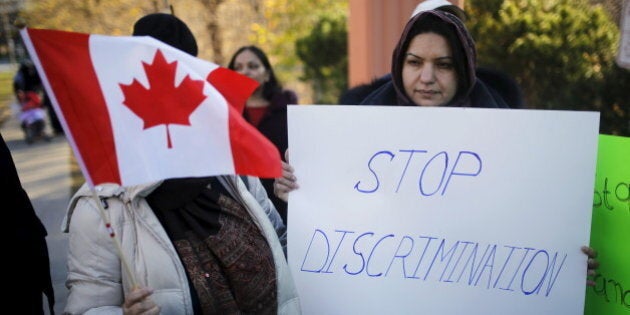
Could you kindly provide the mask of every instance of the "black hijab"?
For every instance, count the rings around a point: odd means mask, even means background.
[[[474,41],[461,20],[454,15],[447,12],[436,10],[430,10],[419,13],[409,20],[402,33],[399,41],[393,53],[392,60],[392,68],[393,82],[397,96],[400,105],[414,105],[413,101],[406,95],[402,79],[402,70],[406,52],[411,41],[416,35],[429,32],[433,32],[444,37],[450,45],[452,52],[458,79],[457,93],[454,97],[446,106],[469,106],[469,102],[468,97],[474,86],[476,81],[475,73],[476,61],[476,51]]]
[[[457,92],[451,101],[443,106],[464,107],[509,108],[505,102],[498,93],[476,77],[476,51],[473,39],[460,19],[450,13],[434,10],[419,13],[409,20],[393,53],[392,60],[391,79],[368,95],[361,103],[361,105],[388,105],[417,106],[406,94],[402,78],[402,73],[404,58],[410,42],[416,35],[428,32],[433,32],[444,37],[449,44],[453,53],[454,65],[457,75]]]

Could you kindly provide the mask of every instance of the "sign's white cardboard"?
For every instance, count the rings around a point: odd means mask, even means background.
[[[290,157],[300,188],[289,195],[288,244],[289,261],[305,314],[582,314],[586,279],[586,257],[579,248],[589,243],[590,226],[597,147],[599,114],[593,112],[380,106],[289,106],[289,139]]]

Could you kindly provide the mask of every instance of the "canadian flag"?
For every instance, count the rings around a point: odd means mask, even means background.
[[[127,186],[168,178],[212,176],[226,174],[239,174],[263,177],[281,177],[280,154],[273,144],[243,119],[240,112],[246,100],[259,84],[249,78],[195,57],[147,36],[108,36],[25,28],[20,32],[32,59],[38,70],[88,183],[93,186],[103,183],[116,183]]]

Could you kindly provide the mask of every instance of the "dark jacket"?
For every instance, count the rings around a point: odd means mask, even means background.
[[[486,84],[492,90],[496,91],[501,98],[505,101],[510,108],[524,108],[526,107],[522,90],[518,83],[511,76],[504,72],[494,69],[483,67],[478,67],[476,70],[476,74],[478,79]]]
[[[19,179],[15,165],[5,142],[0,133],[0,180],[3,220],[3,229],[8,232],[3,239],[10,244],[3,249],[8,256],[4,259],[6,271],[9,276],[6,282],[11,284],[4,296],[6,303],[4,307],[9,308],[12,303],[14,309],[20,309],[22,314],[44,314],[43,309],[42,293],[47,294],[50,314],[53,314],[54,298],[47,245],[45,238],[47,234],[45,227],[37,216],[27,194],[24,190]]]
[[[378,78],[374,78],[370,83],[362,84],[350,88],[341,94],[338,100],[338,104],[343,105],[356,105],[360,104],[366,97],[384,84],[391,81],[391,74],[387,74]]]
[[[494,69],[477,67],[476,72],[477,79],[485,84],[490,93],[492,93],[494,98],[499,97],[504,100],[509,108],[525,108],[524,96],[520,87],[516,81],[506,73]],[[347,90],[339,98],[339,105],[354,105],[361,104],[364,99],[372,93],[385,84],[391,81],[391,74],[387,74],[381,77],[373,79],[370,83],[358,85]]]
[[[275,93],[271,99],[268,110],[259,123],[257,129],[273,143],[279,151],[282,158],[284,159],[284,154],[288,147],[287,114],[287,105],[299,103],[297,96],[292,90],[282,90],[281,92]],[[287,204],[275,196],[273,192],[273,185],[274,179],[265,178],[261,178],[264,187],[286,225],[287,219]],[[245,111],[244,118],[249,120]]]
[[[462,47],[464,60],[462,69],[463,73],[457,73],[461,78],[456,95],[446,106],[471,107],[507,108],[507,105],[497,92],[491,89],[484,83],[476,77],[476,50],[473,39],[462,22],[454,15],[439,11],[425,11],[415,16],[409,20],[393,53],[392,60],[391,79],[369,95],[362,101],[360,105],[392,105],[415,106],[414,102],[405,93],[402,77],[403,62],[408,44],[414,37],[410,35],[416,23],[430,16],[436,17],[453,26],[457,37]]]

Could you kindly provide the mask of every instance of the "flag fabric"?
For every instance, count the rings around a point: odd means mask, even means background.
[[[168,178],[210,176],[228,174],[238,174],[262,177],[281,177],[280,154],[273,144],[243,119],[241,112],[247,99],[258,85],[256,81],[214,64],[194,57],[148,36],[108,36],[25,28],[20,33],[41,77],[88,183],[92,186],[104,183],[116,183],[127,186]]]

